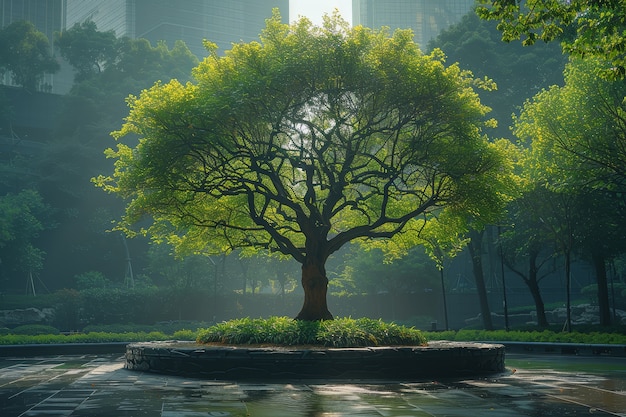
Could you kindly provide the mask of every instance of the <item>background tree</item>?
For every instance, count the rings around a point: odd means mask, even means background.
[[[388,293],[393,295],[414,293],[438,288],[437,282],[438,274],[435,266],[425,252],[423,247],[413,247],[404,255],[396,259],[391,259],[379,248],[365,250],[357,245],[350,245],[347,252],[342,258],[342,263],[338,273],[338,277],[331,280],[333,288],[335,288],[335,281],[346,281],[355,285],[352,294],[369,294]]]
[[[515,126],[515,134],[530,144],[535,162],[535,171],[551,189],[568,196],[569,218],[589,219],[571,222],[568,227],[580,247],[584,248],[596,267],[601,322],[608,325],[610,317],[605,261],[623,250],[622,236],[625,201],[624,196],[626,153],[626,125],[624,121],[626,88],[623,82],[614,82],[598,78],[595,74],[607,66],[597,59],[573,60],[566,69],[564,87],[553,87],[537,95],[532,102],[527,103]]]
[[[130,100],[130,114],[116,138],[137,134],[141,139],[135,149],[122,143],[108,154],[117,159],[114,176],[97,178],[98,185],[130,200],[121,227],[132,233],[132,225],[148,216],[152,223],[141,231],[174,243],[180,250],[221,252],[239,247],[255,247],[273,250],[292,257],[301,264],[305,303],[296,318],[307,320],[332,319],[326,303],[328,280],[325,266],[327,258],[348,242],[414,236],[435,213],[443,209],[466,216],[469,211],[485,220],[501,208],[502,153],[480,133],[486,108],[481,105],[473,89],[477,81],[454,65],[445,67],[438,52],[423,56],[408,31],[396,31],[393,37],[361,27],[351,28],[336,15],[328,18],[320,29],[304,18],[292,26],[282,24],[277,13],[269,21],[259,43],[238,44],[223,58],[214,53],[194,70],[197,83],[182,85],[176,81],[157,85]]]
[[[498,28],[502,33],[502,39],[507,42],[517,39],[522,39],[524,45],[533,45],[538,39],[547,42],[559,39],[564,52],[576,57],[598,57],[610,63],[608,67],[602,68],[601,74],[606,78],[615,79],[623,79],[626,75],[626,9],[622,0],[571,0],[567,1],[553,0],[527,0],[523,1],[507,0],[480,0],[479,3],[484,5],[476,8],[477,14],[484,19],[499,21]]]
[[[37,244],[37,238],[41,232],[54,226],[50,218],[50,209],[43,201],[40,195],[35,190],[24,190],[16,194],[7,194],[0,197],[0,276],[6,289],[18,286],[22,288],[26,278],[32,274],[40,271],[43,267],[45,252]]]
[[[532,97],[543,88],[563,83],[563,70],[568,57],[561,53],[558,45],[541,43],[532,48],[526,48],[518,43],[505,43],[501,41],[501,34],[496,28],[496,23],[479,19],[475,12],[470,12],[457,23],[443,31],[429,43],[429,47],[441,49],[446,55],[449,62],[458,62],[461,67],[472,71],[475,77],[480,78],[488,77],[496,83],[497,89],[487,91],[483,90],[478,92],[482,102],[493,110],[489,115],[498,121],[498,125],[493,132],[493,137],[511,137],[512,114],[518,114],[525,100]]]
[[[82,23],[77,23],[71,28],[55,34],[56,46],[59,50],[61,56],[69,62],[75,70],[75,82],[81,82],[95,75],[102,73],[107,66],[114,64],[118,54],[117,46],[118,40],[114,31],[101,32],[97,30],[96,24],[92,21],[87,21]]]
[[[11,73],[13,82],[32,91],[37,91],[45,73],[54,74],[60,67],[58,63],[53,56],[49,41],[45,34],[37,30],[32,23],[25,21],[17,21],[0,30],[0,68]]]
[[[540,283],[544,278],[555,270],[555,265],[554,261],[558,254],[555,250],[555,243],[549,229],[547,229],[543,219],[552,217],[549,212],[551,205],[546,203],[554,198],[553,192],[543,186],[533,183],[526,186],[521,195],[510,203],[508,207],[508,218],[509,226],[505,227],[499,238],[499,243],[502,249],[502,259],[506,266],[516,275],[521,278],[530,291],[534,302],[537,319],[537,325],[542,328],[549,327],[545,311],[545,306],[541,292]]]
[[[4,111],[0,111],[0,133],[17,145],[10,146],[0,162],[0,195],[7,193],[17,194],[24,189],[35,189],[46,204],[53,208],[52,220],[58,227],[41,231],[33,245],[46,253],[45,268],[41,270],[42,281],[58,288],[70,287],[74,284],[72,277],[93,270],[101,272],[113,282],[123,281],[127,265],[124,247],[118,233],[107,233],[112,221],[123,213],[123,202],[117,197],[104,194],[90,183],[91,177],[113,169],[101,151],[113,142],[109,133],[117,127],[127,111],[125,100],[128,94],[137,94],[158,80],[168,81],[175,76],[183,83],[191,77],[191,69],[199,62],[182,42],[170,49],[164,44],[152,46],[144,40],[112,39],[110,34],[95,32],[95,26],[86,25],[80,33],[64,37],[63,46],[72,52],[77,59],[86,57],[90,65],[100,64],[100,69],[77,80],[68,96],[38,96],[33,99],[57,103],[47,107],[55,124],[43,129],[32,130],[20,135],[24,140],[19,143],[11,137],[12,120],[29,120],[28,114],[12,114],[10,103],[0,106]],[[139,274],[147,262],[148,241],[144,239],[136,239],[128,242],[134,266]],[[95,51],[90,49],[94,39],[103,43],[107,51],[113,50],[115,55],[101,62]],[[77,35],[89,35],[86,41]],[[26,106],[22,106],[24,112],[30,111]]]

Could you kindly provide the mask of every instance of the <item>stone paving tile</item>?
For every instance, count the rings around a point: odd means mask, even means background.
[[[611,416],[626,417],[626,362],[620,362],[616,372],[582,372],[528,369],[493,378],[405,383],[376,383],[307,381],[265,384],[247,382],[209,381],[124,370],[122,358],[116,355],[76,355],[74,356],[0,359],[0,417],[32,417],[55,416],[90,417],[124,416],[193,417],[207,416],[234,417],[405,417],[410,416],[437,417],[441,416],[456,417],[492,415],[500,417],[519,416]]]

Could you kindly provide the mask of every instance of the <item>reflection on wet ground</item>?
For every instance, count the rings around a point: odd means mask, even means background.
[[[117,355],[81,355],[75,356],[20,358],[0,358],[0,416],[5,417],[28,416],[130,416],[194,417],[199,416],[290,417],[384,416],[389,417],[412,416],[582,416],[626,416],[626,358],[539,356],[507,355],[508,373],[490,378],[412,382],[383,382],[379,383],[352,381],[335,382],[315,381],[295,381],[269,384],[246,382],[212,381],[144,373],[123,369],[123,359]]]

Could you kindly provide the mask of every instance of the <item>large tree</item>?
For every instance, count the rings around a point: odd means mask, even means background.
[[[622,0],[479,0],[480,5],[476,10],[478,15],[484,19],[499,21],[498,28],[502,33],[502,39],[508,42],[520,38],[524,45],[532,45],[538,40],[549,42],[555,40],[560,41],[563,51],[575,57],[599,57],[611,63],[609,67],[603,69],[602,74],[605,78],[622,79],[626,76],[626,8]]]
[[[140,137],[135,148],[120,142],[116,150],[108,150],[116,165],[113,176],[97,178],[97,184],[128,199],[127,211],[120,227],[132,233],[133,225],[147,218],[141,230],[159,240],[168,240],[182,250],[210,253],[251,246],[290,255],[302,265],[303,306],[296,318],[304,320],[332,319],[326,300],[328,281],[325,264],[329,256],[350,241],[414,238],[443,209],[461,216],[487,219],[499,211],[501,196],[497,184],[504,176],[501,151],[481,134],[485,111],[472,87],[479,82],[455,65],[445,67],[441,53],[422,54],[408,31],[396,31],[393,36],[361,27],[352,28],[337,15],[326,17],[322,28],[303,18],[292,25],[282,24],[276,11],[258,42],[237,44],[221,58],[208,42],[210,55],[194,71],[196,82],[183,85],[175,81],[156,85],[129,100],[130,112],[116,138]]]

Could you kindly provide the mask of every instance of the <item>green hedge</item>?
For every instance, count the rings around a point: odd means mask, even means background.
[[[512,331],[498,330],[494,331],[478,330],[459,330],[460,331],[425,332],[426,337],[431,340],[472,341],[500,341],[537,342],[566,343],[605,344],[626,344],[626,335],[622,333],[586,332],[556,332],[548,330],[540,331]]]
[[[22,335],[16,334],[9,334],[0,336],[0,345],[40,344],[84,343],[132,342],[152,341],[175,340],[194,341],[197,336],[197,332],[183,329],[171,334],[167,334],[155,331],[149,332],[138,332],[116,333],[100,332],[78,333],[65,335],[61,334]]]

